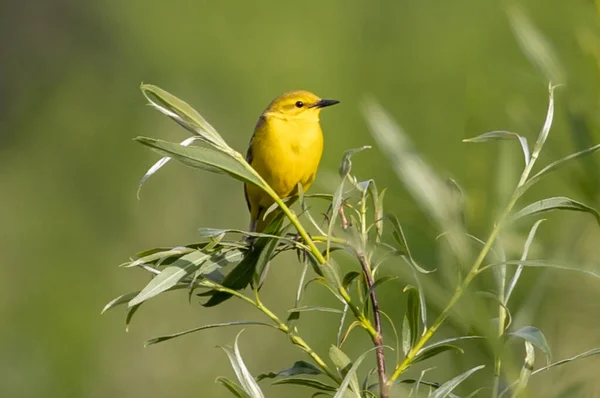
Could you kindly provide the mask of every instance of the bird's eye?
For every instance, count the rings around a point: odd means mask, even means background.
[[[297,101],[295,104],[296,107],[298,108],[302,108],[304,105],[305,104],[301,101]]]

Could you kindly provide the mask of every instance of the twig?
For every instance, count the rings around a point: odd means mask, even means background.
[[[376,336],[372,336],[372,341],[376,347],[377,367],[381,398],[388,398],[390,389],[387,383],[383,338],[381,324],[378,300],[376,294],[375,289],[371,289],[374,283],[371,274],[371,270],[364,253],[356,253],[361,265],[367,283],[367,287],[370,291],[370,296],[373,312],[375,327],[377,334]]]

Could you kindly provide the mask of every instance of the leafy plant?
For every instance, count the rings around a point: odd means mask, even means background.
[[[554,86],[549,87],[549,104],[545,122],[532,151],[525,138],[515,133],[493,131],[465,141],[470,142],[517,138],[524,153],[524,168],[517,186],[485,241],[467,233],[462,218],[461,202],[456,194],[456,183],[446,184],[416,153],[407,138],[382,108],[373,101],[365,105],[365,116],[376,142],[390,161],[399,179],[443,234],[460,270],[457,284],[440,313],[431,323],[428,319],[428,292],[422,285],[431,274],[413,257],[398,217],[384,212],[384,190],[379,190],[373,180],[359,181],[352,173],[352,157],[367,147],[346,151],[340,166],[341,183],[332,195],[305,195],[300,187],[300,215],[291,209],[252,168],[194,109],[174,96],[152,85],[142,85],[142,91],[152,106],[195,135],[181,144],[143,137],[135,139],[164,156],[143,178],[142,183],[171,158],[186,165],[256,184],[273,198],[280,213],[263,233],[250,233],[242,230],[205,228],[200,230],[201,242],[169,248],[156,248],[139,253],[122,267],[143,269],[153,277],[141,290],[121,295],[107,304],[103,311],[128,304],[127,325],[137,309],[148,300],[170,290],[186,290],[190,298],[196,295],[207,299],[202,305],[212,308],[233,297],[251,306],[265,317],[267,321],[239,320],[204,326],[149,340],[147,346],[207,329],[230,326],[265,326],[282,332],[306,356],[287,369],[252,376],[243,361],[237,337],[233,348],[224,348],[235,371],[237,382],[223,377],[217,379],[236,397],[264,397],[259,382],[273,379],[273,385],[288,384],[312,389],[316,395],[340,397],[389,397],[393,388],[400,384],[413,384],[411,395],[427,390],[430,397],[455,397],[454,389],[485,365],[477,364],[445,383],[425,381],[423,372],[418,380],[406,378],[406,371],[418,362],[429,361],[445,351],[466,352],[457,343],[475,339],[488,341],[495,354],[492,382],[468,396],[491,389],[491,396],[518,395],[525,391],[529,378],[543,370],[600,352],[596,349],[533,371],[536,348],[550,360],[551,350],[542,331],[531,325],[510,332],[510,298],[525,267],[543,267],[580,271],[599,277],[596,273],[564,264],[528,259],[528,252],[542,220],[535,222],[529,233],[520,259],[507,259],[494,253],[498,237],[505,228],[524,218],[556,210],[587,212],[600,220],[597,210],[566,197],[546,198],[525,206],[519,205],[521,196],[538,181],[567,162],[594,153],[598,145],[553,162],[532,176],[533,170],[549,134],[554,114]],[[474,297],[479,301],[491,298],[497,307],[496,331],[490,335],[463,335],[431,342],[475,279],[489,270],[495,270],[496,293],[485,292]],[[276,314],[260,299],[260,287],[268,281],[268,264],[282,253],[295,250],[304,270],[298,283],[295,301],[286,318]],[[379,306],[377,287],[406,275],[382,274],[381,264],[403,262],[413,282],[406,286],[406,312],[401,325],[390,324],[396,337],[397,360],[391,363],[384,351],[394,349],[384,345],[382,317],[388,317]],[[340,317],[337,337],[326,358],[315,350],[302,338],[296,323],[305,311],[320,311]],[[523,339],[527,351],[521,374],[501,392],[500,380],[510,380],[511,373],[503,373],[503,347],[510,338]],[[338,308],[302,305],[305,288],[314,283],[325,286],[339,302]],[[350,332],[362,329],[369,337],[374,347],[352,360],[341,348]],[[350,253],[355,261],[355,268],[342,275],[334,257],[336,250]],[[310,201],[326,201],[329,206],[324,227],[310,211]],[[358,369],[373,354],[376,367],[360,381]],[[252,282],[249,294],[245,294],[240,280],[249,278]],[[470,238],[482,244],[475,254],[469,248]],[[318,232],[309,235],[306,224]],[[246,237],[253,237],[253,245],[247,244]],[[204,146],[187,146],[199,142]],[[378,381],[370,383],[374,374]],[[517,266],[511,273],[509,266]]]

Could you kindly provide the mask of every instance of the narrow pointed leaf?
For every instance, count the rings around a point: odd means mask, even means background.
[[[216,382],[220,383],[236,397],[241,398],[251,398],[249,394],[245,392],[241,386],[237,383],[225,377],[221,376],[216,378]]]
[[[210,256],[199,251],[195,251],[180,258],[174,263],[166,268],[159,274],[152,279],[142,290],[138,295],[129,302],[129,306],[132,307],[145,301],[169,289],[178,283],[182,279],[193,272],[196,269]]]
[[[189,131],[197,135],[207,142],[213,145],[224,148],[228,147],[224,140],[212,126],[195,110],[188,104],[175,96],[156,86],[148,84],[142,84],[141,87],[142,92],[152,106],[178,123]]]
[[[420,302],[420,298],[418,290],[412,286],[407,286],[403,291],[408,293],[407,301],[406,314],[407,319],[410,330],[410,335],[411,339],[410,344],[410,348],[412,349],[419,337],[419,329],[420,309],[421,311]]]
[[[329,352],[329,356],[333,363],[339,370],[342,377],[347,377],[349,371],[353,365],[351,360],[341,349],[334,345],[331,345]],[[357,393],[360,391],[360,386],[357,374],[355,373],[349,378],[348,382],[354,392]]]
[[[529,250],[539,226],[545,219],[540,219],[531,228],[525,243],[522,255],[520,260],[526,260],[528,256]],[[505,297],[505,303],[508,303],[513,291],[517,284],[523,269],[523,265],[519,265],[512,278],[507,289]]]
[[[205,325],[195,328],[190,329],[180,332],[168,335],[161,336],[147,341],[145,344],[146,347],[151,345],[156,344],[193,333],[204,330],[216,328],[232,326],[249,325],[258,325],[262,326],[273,327],[272,325],[262,322],[256,321],[233,321],[229,322],[214,324]]]
[[[481,365],[467,371],[445,383],[438,388],[430,397],[433,398],[444,398],[449,396],[449,395],[457,386],[474,373],[480,370],[486,366]]]
[[[137,137],[136,141],[151,148],[160,154],[172,157],[185,165],[216,173],[226,174],[240,181],[254,184],[260,187],[262,184],[261,180],[238,159],[229,154],[215,149],[202,147],[184,147],[176,143],[145,137]]]
[[[598,211],[591,207],[566,197],[553,197],[538,201],[527,206],[516,213],[511,217],[511,221],[515,221],[521,218],[528,216],[535,215],[556,210],[566,210],[584,212],[588,213],[594,216],[600,225],[600,214]]]
[[[357,372],[358,368],[362,362],[365,358],[367,354],[376,349],[376,346],[364,352],[361,356],[356,359],[350,368],[347,372],[343,380],[334,397],[335,398],[343,398],[349,385],[357,397],[357,398],[361,398],[360,393],[360,387],[358,383]]]
[[[263,373],[257,376],[257,381],[267,378],[274,378],[282,376],[310,375],[316,375],[324,373],[318,368],[312,364],[305,361],[296,361],[290,368],[276,372]]]
[[[571,160],[590,155],[600,150],[600,144],[599,144],[592,147],[573,154],[567,156],[559,160],[553,162],[541,170],[529,179],[526,183],[524,189],[527,189],[531,186],[537,182],[543,177],[548,174],[562,167]]]
[[[317,389],[323,391],[328,391],[332,392],[336,391],[336,387],[325,383],[318,380],[306,378],[296,377],[288,378],[275,380],[272,384],[275,385],[287,385],[285,384],[303,386]]]
[[[238,343],[239,337],[243,330],[236,336],[233,350],[229,347],[221,347],[227,355],[229,359],[240,384],[246,393],[252,398],[264,398],[264,396],[254,377],[249,372],[240,354]]]
[[[294,312],[312,312],[310,311],[323,312],[330,313],[343,314],[343,311],[338,309],[326,307],[314,306],[305,306],[301,307],[293,308],[287,311],[291,313]]]
[[[519,141],[524,155],[525,161],[525,165],[529,164],[530,158],[530,151],[528,143],[526,138],[516,133],[507,131],[491,131],[472,138],[467,139],[463,139],[463,142],[472,143],[484,142],[491,140],[503,140],[517,138]]]
[[[126,303],[139,294],[139,291],[135,291],[137,292],[132,292],[120,295],[106,304],[104,308],[102,309],[101,314],[103,314],[107,311],[119,305],[125,304]]]
[[[464,354],[464,350],[457,346],[449,344],[438,344],[431,347],[421,349],[417,354],[412,361],[413,364],[431,358],[444,352],[453,350]]]
[[[140,199],[140,192],[143,185],[146,181],[167,163],[172,159],[167,156],[165,156],[151,166],[138,183],[138,186],[136,194],[137,198]],[[195,141],[199,140],[199,137],[190,137],[180,143],[181,146],[188,146]]]

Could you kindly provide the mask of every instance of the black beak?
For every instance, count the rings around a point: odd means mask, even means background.
[[[341,101],[329,99],[322,99],[320,100],[311,107],[322,108],[326,107],[337,104]]]

